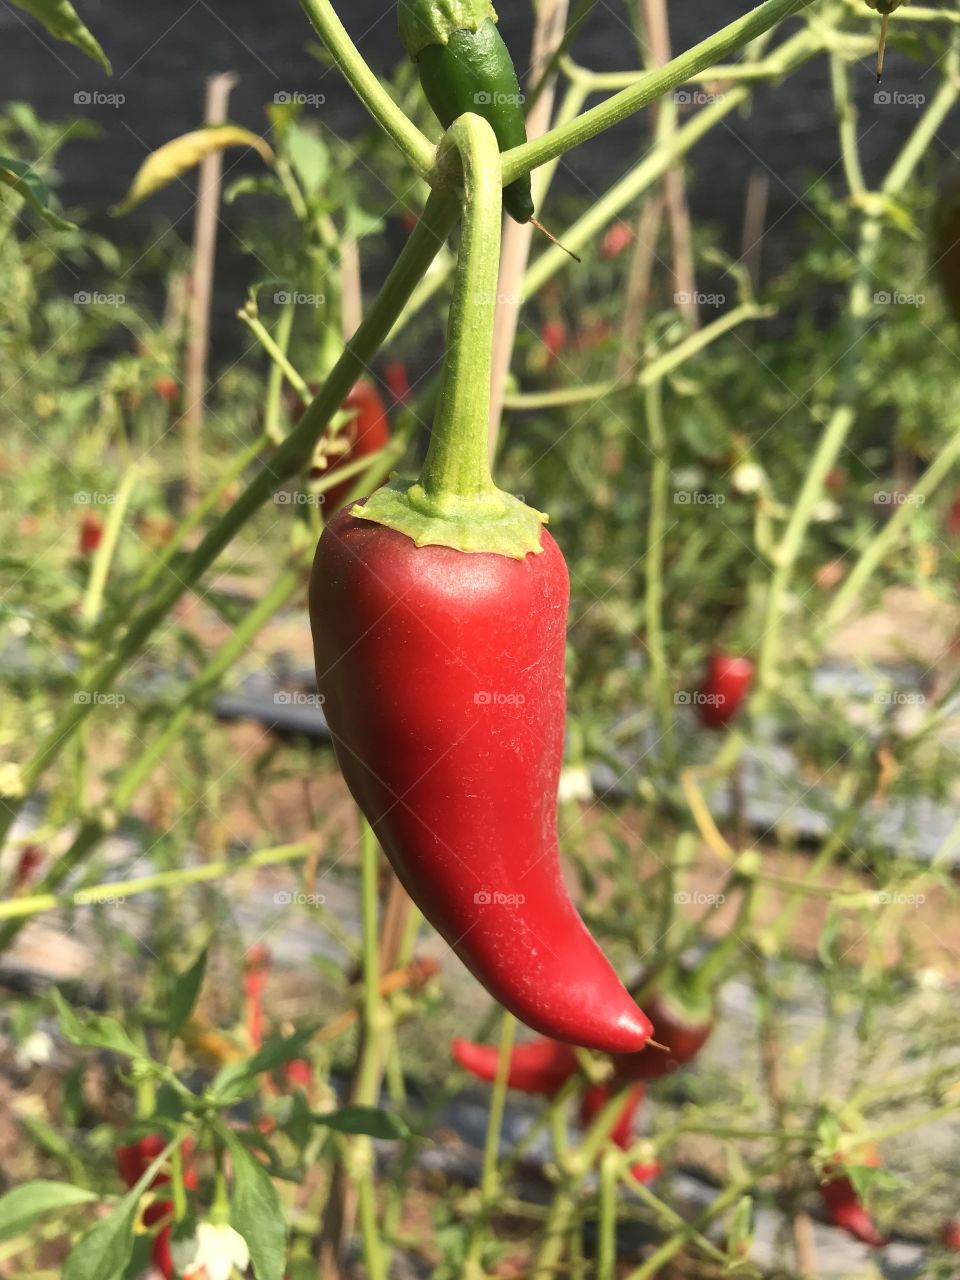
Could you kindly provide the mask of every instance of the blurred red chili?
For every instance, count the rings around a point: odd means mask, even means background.
[[[627,1150],[631,1146],[633,1126],[636,1114],[645,1097],[645,1085],[637,1082],[624,1092],[623,1107],[609,1135],[610,1141],[623,1150]],[[588,1128],[611,1096],[612,1086],[607,1083],[588,1087],[582,1095],[580,1105],[580,1123],[583,1128]],[[631,1173],[636,1180],[643,1183],[654,1180],[663,1170],[658,1160],[648,1164],[639,1161],[631,1166]]]
[[[946,527],[948,534],[953,538],[960,538],[960,492],[954,498],[947,514]]]
[[[755,670],[753,662],[749,658],[736,656],[723,652],[718,652],[711,655],[708,661],[705,677],[696,699],[696,711],[702,725],[707,728],[718,729],[728,726],[736,716],[751,687]]]
[[[945,1222],[941,1228],[939,1235],[940,1243],[946,1248],[955,1251],[960,1251],[960,1220],[954,1219]]]
[[[516,1046],[511,1053],[506,1086],[521,1092],[552,1097],[577,1070],[576,1055],[569,1044],[546,1038],[541,1038]],[[452,1053],[456,1062],[479,1079],[491,1083],[495,1080],[500,1050],[495,1046],[482,1045],[460,1038],[455,1038],[452,1043]]]
[[[163,376],[156,379],[153,384],[153,390],[157,396],[168,403],[175,403],[179,397],[180,391],[180,387],[177,381],[171,376]]]
[[[399,405],[405,405],[409,403],[411,396],[407,367],[404,361],[398,359],[389,361],[384,368],[384,379],[395,402]]]
[[[889,1237],[883,1235],[862,1202],[851,1179],[841,1171],[848,1158],[838,1155],[825,1169],[827,1180],[820,1184],[819,1191],[829,1222],[872,1248],[883,1248],[889,1241]],[[881,1168],[882,1160],[878,1151],[870,1145],[857,1153],[856,1163],[873,1168]]]
[[[243,982],[245,1015],[248,1044],[255,1051],[261,1047],[263,1035],[263,993],[268,977],[271,960],[270,951],[264,943],[253,944],[247,952],[244,961],[244,978]]]
[[[160,1134],[149,1134],[130,1144],[118,1146],[115,1151],[116,1162],[121,1179],[128,1188],[132,1188],[140,1179],[146,1170],[167,1145],[168,1139]],[[171,1228],[169,1221],[155,1233],[151,1247],[151,1256],[154,1267],[168,1280],[174,1275],[169,1241]],[[182,1145],[183,1181],[185,1188],[192,1190],[198,1187],[197,1174],[192,1162],[193,1142],[189,1137]],[[144,1210],[143,1221],[146,1226],[153,1226],[169,1217],[173,1210],[173,1202],[168,1200],[156,1200]],[[150,1183],[151,1190],[170,1182],[170,1173],[162,1169]]]
[[[606,230],[601,243],[601,258],[608,260],[617,257],[631,245],[634,239],[634,231],[626,224],[622,222],[615,222]]]
[[[332,454],[326,466],[310,468],[310,478],[317,479],[325,477],[332,471],[349,463],[376,453],[390,442],[389,419],[386,408],[378,391],[369,381],[363,379],[357,382],[343,403],[342,410],[351,414],[350,420],[338,430],[336,437],[340,450]],[[357,482],[356,476],[327,490],[324,496],[324,505],[327,512],[331,513],[343,505]],[[301,400],[292,415],[295,424],[301,418],[306,407]],[[318,384],[310,383],[310,390],[316,392]]]
[[[566,349],[568,341],[568,333],[566,325],[558,318],[544,321],[541,331],[540,337],[547,354],[546,367],[550,367]]]
[[[614,1058],[618,1080],[650,1080],[664,1077],[693,1060],[700,1052],[714,1029],[714,1016],[712,1007],[685,1001],[680,993],[661,989],[646,997],[644,1003],[654,1028],[653,1039],[665,1047],[665,1051],[652,1047],[641,1054],[619,1055]]]
[[[25,846],[21,851],[14,876],[14,887],[18,889],[26,886],[34,879],[44,859],[44,850],[41,845],[32,843]]]
[[[85,555],[91,554],[97,550],[101,544],[103,533],[103,524],[96,515],[86,515],[82,521],[80,530],[79,543],[80,552]]]

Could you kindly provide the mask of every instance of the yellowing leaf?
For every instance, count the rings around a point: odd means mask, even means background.
[[[273,151],[262,137],[238,126],[226,124],[192,131],[168,142],[152,153],[138,171],[125,198],[110,211],[117,216],[128,212],[146,198],[162,188],[202,161],[207,155],[234,146],[253,147],[267,164],[273,163]]]

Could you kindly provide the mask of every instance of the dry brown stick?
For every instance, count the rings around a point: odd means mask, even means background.
[[[657,259],[656,251],[664,212],[664,203],[660,192],[654,192],[645,201],[637,217],[635,239],[628,276],[624,313],[621,329],[620,348],[616,373],[618,378],[627,378],[639,362],[652,286],[654,264]]]
[[[693,328],[699,327],[699,315],[696,300],[696,281],[692,237],[692,226],[686,192],[686,184],[682,165],[679,161],[668,169],[662,181],[663,192],[671,231],[673,259],[674,293],[678,308]],[[643,24],[646,32],[652,65],[656,67],[666,64],[672,56],[668,13],[666,0],[641,0]],[[652,117],[655,123],[659,120],[659,107]]]
[[[759,289],[762,269],[762,244],[767,215],[769,195],[769,174],[762,170],[754,170],[749,176],[746,195],[741,250],[741,261],[746,269],[755,293]]]
[[[359,250],[356,239],[345,237],[340,246],[341,329],[345,343],[360,326],[362,319],[362,288]]]
[[[202,433],[206,388],[210,322],[222,173],[222,153],[216,150],[204,157],[200,165],[192,257],[189,335],[186,364],[186,402],[183,420],[186,468],[186,506],[191,507],[196,502],[202,451]],[[207,126],[222,124],[226,120],[230,94],[237,81],[236,73],[229,72],[212,77],[207,80],[204,120]]]
[[[504,398],[522,302],[519,292],[529,257],[533,231],[531,224],[518,224],[508,217],[505,222],[502,240],[496,323],[492,360],[489,448],[491,464],[495,458]],[[525,81],[528,88],[540,81],[554,51],[563,39],[570,0],[542,0],[538,7],[531,51],[531,66]],[[528,138],[539,137],[550,124],[555,96],[555,76],[545,83],[526,120]]]

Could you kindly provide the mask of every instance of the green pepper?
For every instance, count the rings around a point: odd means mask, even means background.
[[[398,13],[400,36],[417,69],[425,96],[445,129],[460,116],[470,111],[485,118],[492,127],[501,152],[523,144],[526,140],[523,98],[510,53],[496,27],[496,14],[489,0],[399,0]],[[504,188],[504,204],[508,213],[519,223],[531,221],[534,211],[529,174]]]

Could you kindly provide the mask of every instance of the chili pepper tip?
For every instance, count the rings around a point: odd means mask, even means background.
[[[582,259],[564,245],[548,230],[535,218],[531,217],[529,220],[531,225],[543,234],[555,245],[560,248],[579,264],[582,263]]]
[[[670,1048],[666,1045],[658,1042],[652,1038],[648,1038],[645,1047],[652,1047],[670,1053]]]

